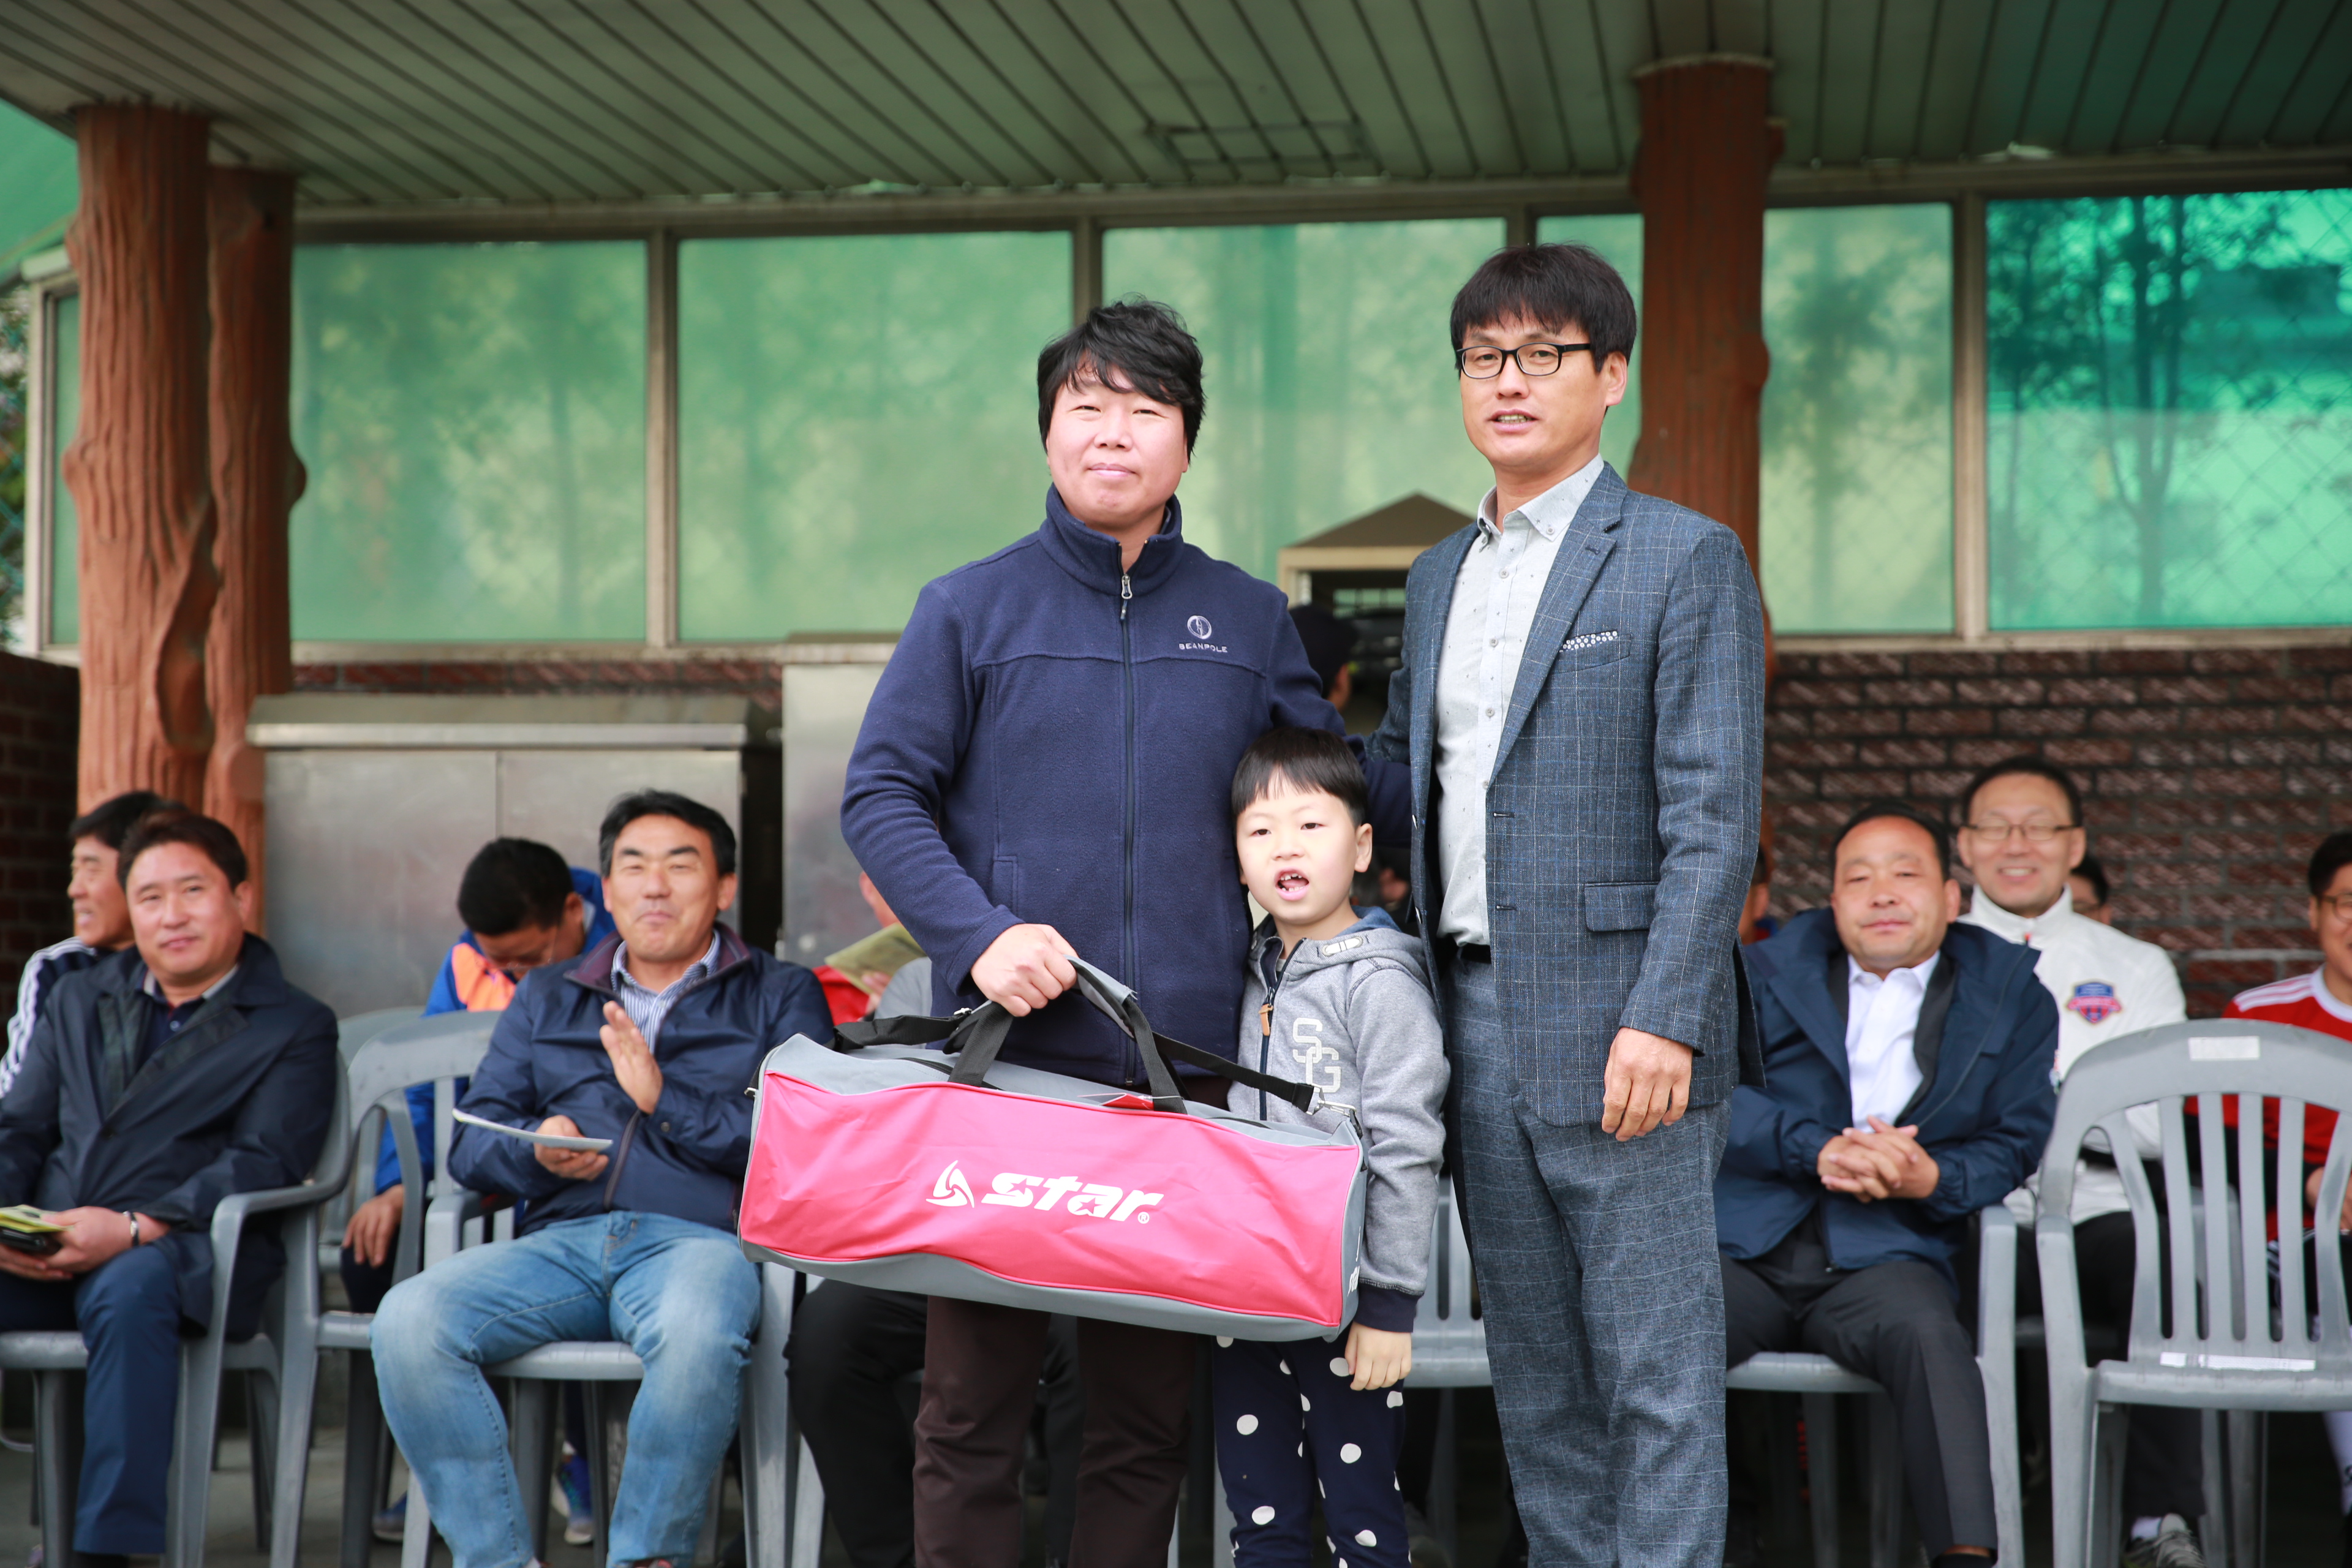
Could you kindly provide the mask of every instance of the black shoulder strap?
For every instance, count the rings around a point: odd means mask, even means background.
[[[944,1040],[948,1050],[961,1053],[968,1044],[1001,1045],[1008,1017],[992,1003],[946,1018],[914,1016],[852,1021],[836,1026],[831,1048],[845,1052],[878,1045],[918,1045]],[[1154,1031],[1151,1037],[1160,1055],[1290,1103],[1302,1112],[1312,1111],[1316,1090],[1312,1085],[1279,1079]],[[993,1061],[994,1049],[985,1050],[990,1062]]]

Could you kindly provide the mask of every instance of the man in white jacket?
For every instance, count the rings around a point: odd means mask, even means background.
[[[2064,771],[2034,755],[1993,763],[1973,778],[1958,799],[1959,858],[1978,884],[1966,921],[2040,952],[2035,973],[2061,1008],[2056,1075],[2102,1042],[2185,1018],[2183,992],[2165,951],[2075,911],[2067,878],[2087,849],[2079,787]],[[2200,1415],[2193,1410],[2148,1406],[2134,1409],[2128,1431],[2124,1501],[2131,1536],[2125,1561],[2135,1568],[2202,1568],[2204,1559],[2186,1521],[2203,1513]],[[2093,1156],[2078,1168],[2072,1212],[2085,1323],[2122,1336],[2128,1333],[2135,1243],[2125,1187],[2113,1162]],[[2153,1106],[2130,1113],[2143,1160],[2158,1157]],[[2039,1311],[2038,1275],[2028,1246],[2020,1260],[2024,1310]],[[2022,1191],[2010,1200],[2022,1223],[2032,1220],[2032,1198]]]

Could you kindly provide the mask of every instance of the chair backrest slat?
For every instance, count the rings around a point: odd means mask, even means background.
[[[2116,1155],[2138,1237],[2129,1360],[2137,1365],[2197,1372],[2352,1376],[2352,1342],[2336,1237],[2337,1216],[2352,1173],[2352,1131],[2339,1119],[2316,1207],[2318,1331],[2314,1334],[2307,1308],[2303,1166],[2306,1105],[2352,1111],[2352,1044],[2285,1026],[2234,1019],[2167,1026],[2102,1045],[2074,1064],[2063,1084],[2040,1188],[2042,1226],[2071,1212],[2075,1165],[2087,1138],[2103,1131]],[[2163,1209],[2161,1215],[2126,1119],[2135,1107],[2151,1107],[2158,1119]],[[2265,1100],[2277,1105],[2275,1167],[2263,1148]],[[2278,1246],[2272,1247],[2268,1218],[2275,1198]],[[2169,1304],[2158,1301],[2159,1282],[2168,1286]]]
[[[369,1040],[349,1062],[350,1102],[357,1109],[358,1132],[369,1137],[352,1139],[352,1162],[373,1170],[373,1111],[392,1131],[402,1182],[411,1199],[404,1208],[394,1278],[403,1279],[421,1264],[426,1191],[422,1158],[404,1096],[410,1086],[428,1082],[435,1086],[437,1170],[445,1172],[455,1102],[454,1079],[471,1075],[478,1066],[499,1015],[493,1012],[454,1012],[404,1023]]]

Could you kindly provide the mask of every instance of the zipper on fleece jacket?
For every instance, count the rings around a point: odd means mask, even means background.
[[[1139,973],[1135,931],[1135,868],[1136,794],[1135,700],[1132,653],[1132,628],[1128,615],[1132,594],[1129,573],[1122,568],[1119,615],[1122,648],[1124,749],[1123,858],[1124,862],[1124,895],[1122,937],[1124,973],[1131,985]],[[1125,1087],[1134,1089],[1142,1071],[1139,1047],[1130,1042],[1127,1048]]]
[[[1278,959],[1273,982],[1268,987],[1259,1011],[1261,1028],[1261,1047],[1258,1071],[1270,1074],[1270,1043],[1272,1016],[1281,986],[1286,976],[1287,963],[1296,952],[1295,947],[1292,955],[1284,955]],[[1266,1121],[1268,1114],[1267,1092],[1262,1089],[1258,1092],[1258,1121]]]

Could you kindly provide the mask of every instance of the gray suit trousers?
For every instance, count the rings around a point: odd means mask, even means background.
[[[1712,1188],[1728,1130],[1728,1103],[1690,1109],[1678,1122],[1622,1143],[1597,1124],[1551,1125],[1537,1115],[1514,1057],[1545,1025],[1502,1016],[1491,964],[1451,964],[1446,978],[1466,1217],[1505,1446],[1535,1568],[1720,1568],[1727,1482],[1724,1429],[1724,1314]]]

